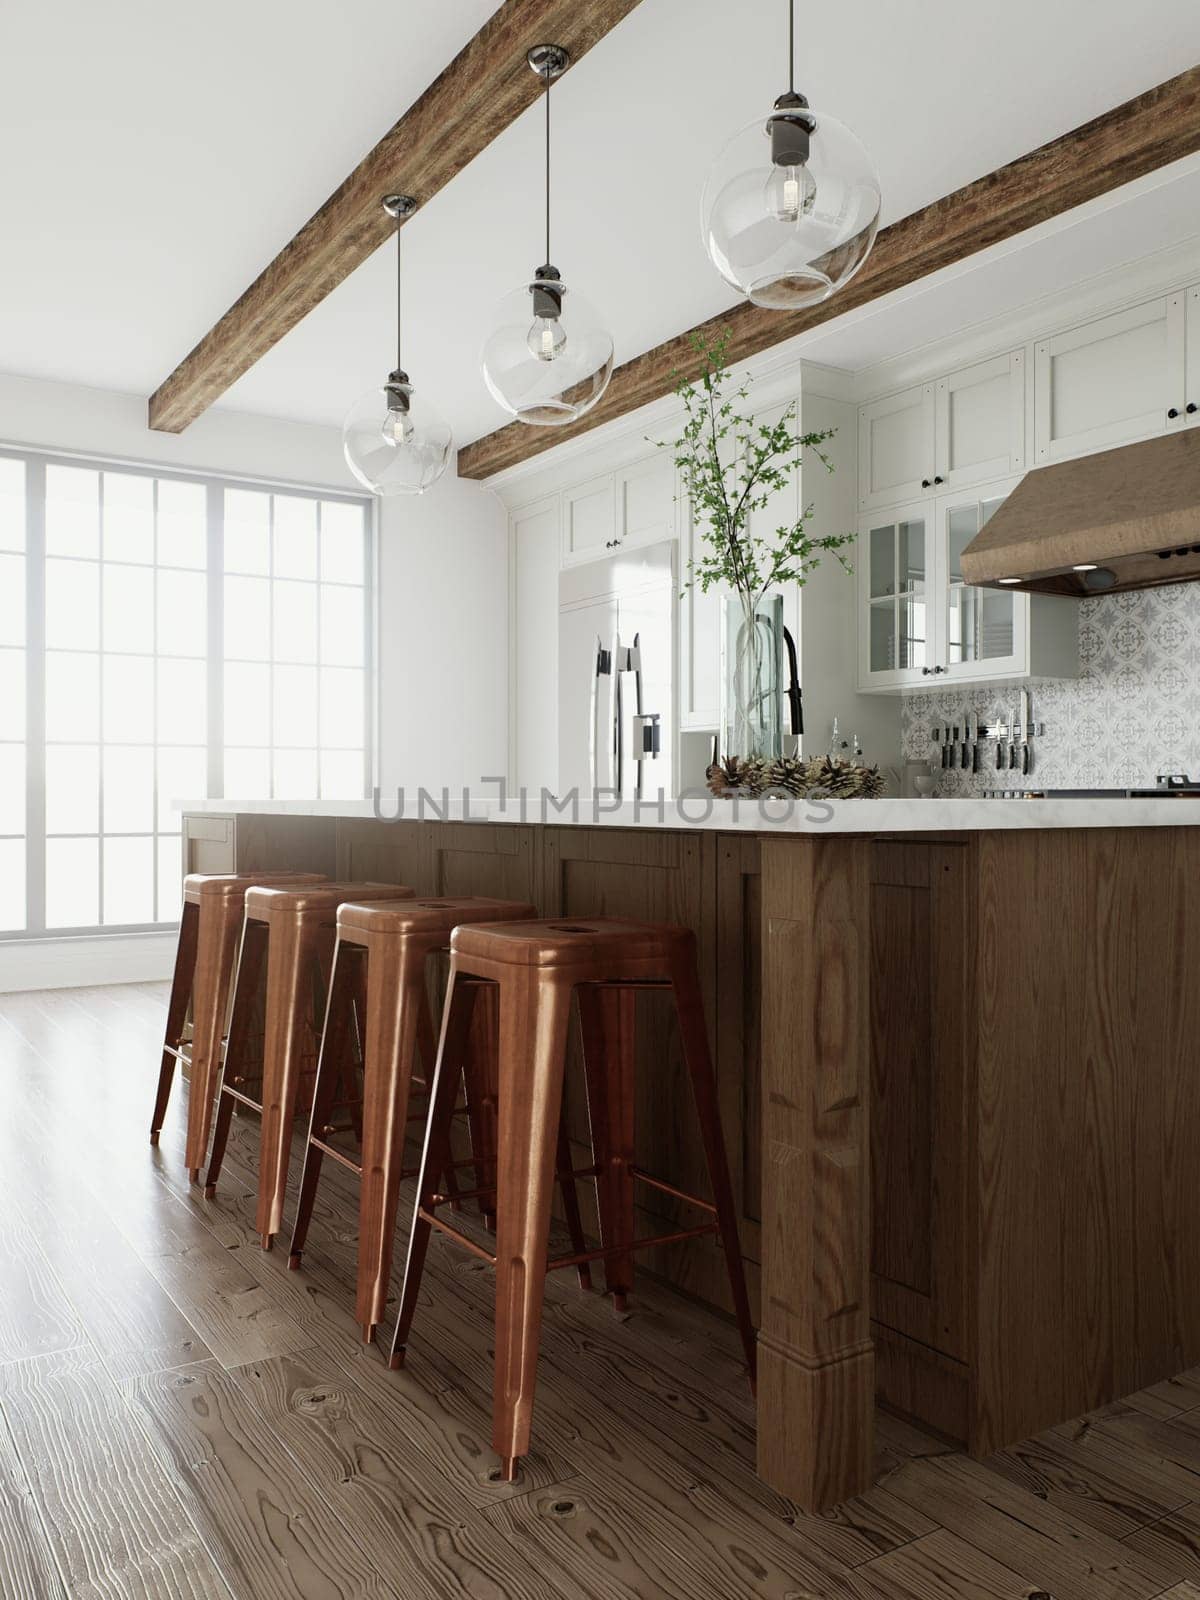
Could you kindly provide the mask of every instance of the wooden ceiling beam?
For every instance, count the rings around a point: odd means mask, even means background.
[[[148,403],[151,430],[181,433],[387,239],[395,226],[380,205],[388,192],[410,193],[423,205],[532,104],[542,90],[526,61],[526,51],[541,42],[565,45],[574,64],[632,10],[640,0],[507,0],[153,394]]]
[[[541,428],[513,422],[461,448],[458,455],[458,476],[482,480],[668,394],[682,376],[696,377],[701,365],[692,342],[695,335],[709,342],[729,330],[729,359],[736,363],[814,328],[1200,149],[1200,70],[1197,66],[881,230],[866,264],[844,289],[818,306],[795,312],[766,311],[745,301],[617,367],[601,402],[579,422],[560,428]]]

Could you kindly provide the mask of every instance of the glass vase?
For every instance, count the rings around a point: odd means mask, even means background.
[[[782,683],[783,643],[783,601],[781,595],[768,596],[756,605],[748,598],[734,593],[725,599],[722,635],[722,680],[721,757],[773,760],[783,754]]]

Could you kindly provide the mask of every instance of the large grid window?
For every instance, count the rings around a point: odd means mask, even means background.
[[[364,501],[0,452],[0,937],[158,927],[178,918],[181,869],[180,817],[171,802],[183,796],[361,798],[368,783],[369,529]]]

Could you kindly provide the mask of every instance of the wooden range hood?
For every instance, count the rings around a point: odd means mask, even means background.
[[[1200,580],[1200,428],[1189,429],[1035,470],[1028,474],[962,554],[962,574],[968,584],[1077,597]]]

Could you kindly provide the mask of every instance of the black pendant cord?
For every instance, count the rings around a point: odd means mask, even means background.
[[[795,95],[795,0],[788,0],[789,8],[789,94]]]
[[[548,68],[546,74],[545,105],[546,110],[545,123],[545,263],[551,263],[550,245],[551,183],[551,138],[550,115],[550,92],[552,81],[552,76]]]
[[[402,295],[401,240],[402,222],[398,219],[396,225],[396,371],[403,371],[402,352]]]

